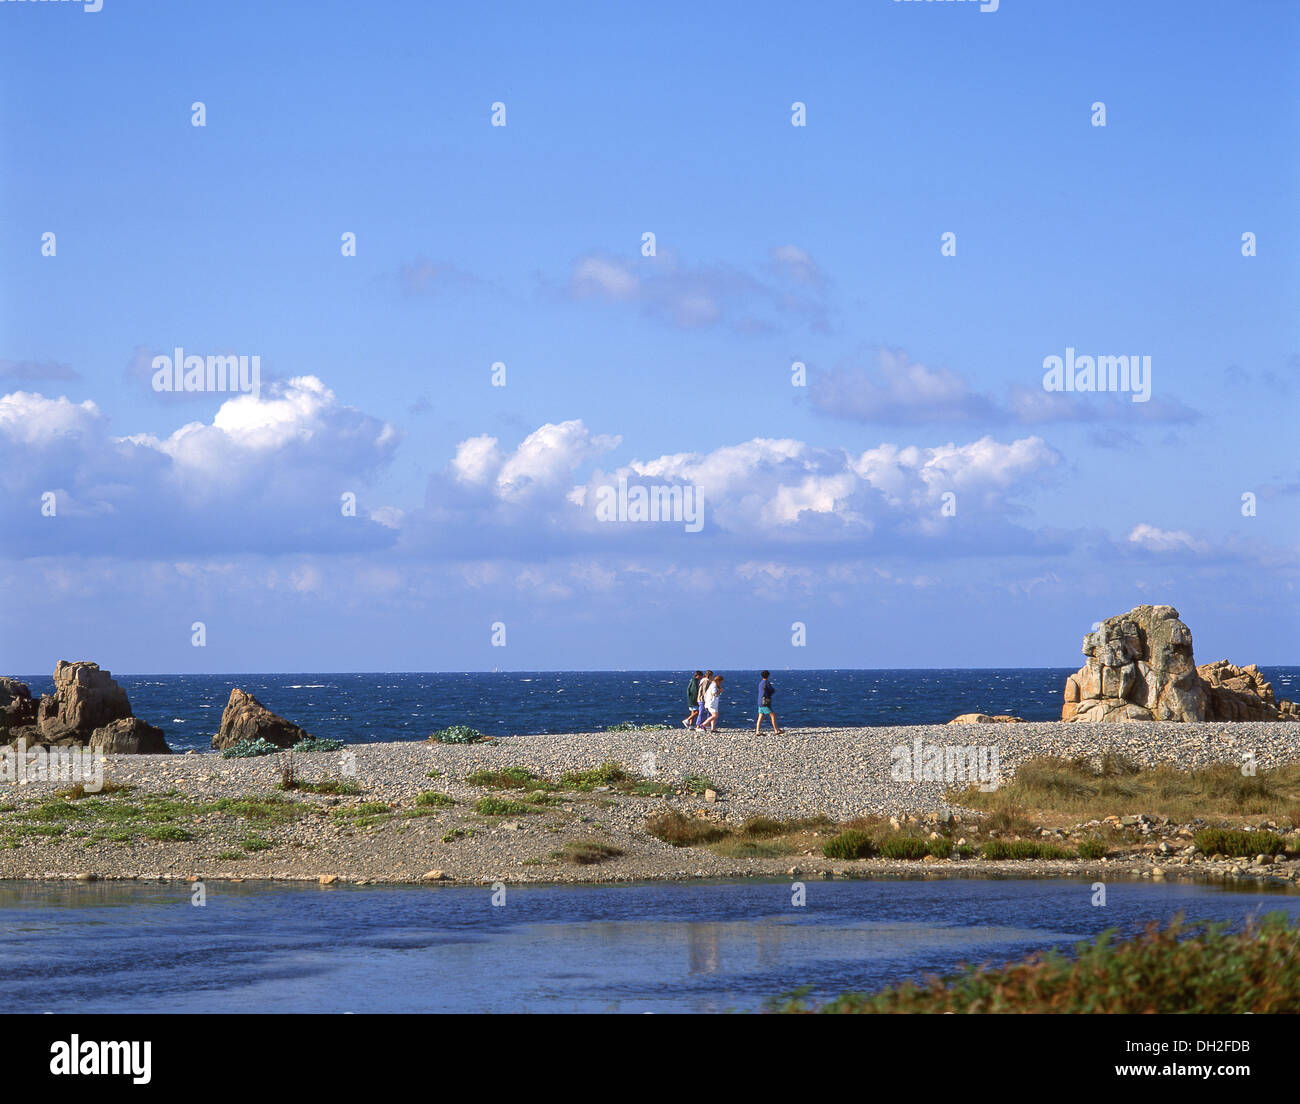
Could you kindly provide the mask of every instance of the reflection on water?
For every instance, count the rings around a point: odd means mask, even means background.
[[[453,887],[340,887],[209,884],[205,907],[194,907],[185,884],[0,883],[0,1006],[7,1011],[338,1011],[371,1012],[474,1011],[720,1011],[757,1008],[769,996],[811,985],[814,997],[864,990],[973,962],[1004,961],[1051,945],[1065,948],[1110,926],[1127,932],[1183,910],[1189,918],[1241,922],[1247,915],[1280,908],[1300,918],[1300,894],[1167,883],[1110,883],[1107,908],[1092,907],[1090,883],[1083,880],[809,881],[805,907],[792,906],[788,882],[704,883],[510,888],[504,908],[492,907],[489,889]]]

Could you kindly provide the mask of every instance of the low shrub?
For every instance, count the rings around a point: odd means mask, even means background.
[[[1068,859],[1076,856],[1077,852],[1057,845],[1028,840],[991,840],[984,843],[982,850],[984,858],[994,860]]]
[[[823,855],[830,859],[849,860],[868,857],[874,852],[874,845],[870,836],[867,832],[855,829],[847,829],[826,842],[822,846]]]
[[[677,847],[707,844],[721,840],[729,834],[725,828],[703,818],[688,818],[677,810],[666,810],[648,819],[645,830],[654,837]]]
[[[567,861],[582,865],[593,865],[625,854],[621,848],[599,840],[574,840],[566,843],[558,855]]]
[[[495,770],[480,770],[467,775],[464,781],[470,785],[486,788],[536,790],[555,790],[556,784],[535,774],[524,767],[513,766]]]
[[[1245,857],[1252,858],[1260,854],[1275,855],[1286,850],[1286,841],[1271,831],[1250,831],[1209,828],[1194,833],[1193,841],[1198,850],[1205,855],[1222,854],[1229,857]]]
[[[1095,861],[1104,857],[1107,853],[1107,848],[1104,842],[1098,839],[1090,839],[1081,842],[1078,847],[1078,854],[1081,859]]]
[[[913,1013],[1224,1014],[1300,1013],[1300,928],[1279,912],[1230,934],[1223,926],[1184,925],[1181,914],[1163,929],[1153,923],[1134,939],[1116,942],[1112,931],[1076,946],[1071,957],[1052,950],[1001,966],[966,967],[948,977],[931,976],[923,986],[908,981],[871,995],[849,993],[818,1007],[810,1007],[797,995],[769,1003],[768,1011],[879,1014]]]
[[[416,797],[416,806],[447,807],[454,806],[457,802],[447,794],[435,791],[423,791]]]
[[[929,841],[915,837],[901,836],[892,836],[881,841],[878,847],[880,856],[887,859],[918,860],[929,854]]]

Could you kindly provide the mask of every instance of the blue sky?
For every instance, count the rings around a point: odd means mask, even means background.
[[[1297,241],[1297,8],[1281,3],[960,3],[626,5],[172,4],[106,0],[98,13],[74,3],[0,3],[0,479],[4,479],[0,670],[42,673],[60,658],[91,658],[120,671],[1072,665],[1090,623],[1144,601],[1175,604],[1194,632],[1198,659],[1298,663]],[[180,346],[190,353],[259,355],[260,395],[156,393],[151,358]],[[1043,359],[1077,353],[1151,357],[1151,397],[1043,391]],[[636,484],[697,488],[706,524],[599,523],[591,504],[621,476]]]

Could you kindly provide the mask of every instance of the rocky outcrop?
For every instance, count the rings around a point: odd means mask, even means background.
[[[0,677],[0,744],[7,743],[11,738],[9,734],[11,729],[18,729],[35,725],[37,714],[38,702],[32,699],[29,688],[26,684],[12,678]]]
[[[223,713],[219,731],[213,738],[212,745],[214,749],[224,749],[246,740],[264,739],[279,747],[289,748],[310,736],[306,731],[269,710],[251,695],[238,688],[233,688]]]
[[[1272,685],[1264,679],[1255,663],[1239,668],[1224,659],[1197,667],[1197,672],[1206,691],[1206,719],[1212,721],[1247,721],[1300,720],[1300,706],[1289,700],[1276,701]]]
[[[0,677],[0,744],[10,744],[22,738],[28,746],[97,746],[110,753],[170,754],[161,730],[134,716],[126,692],[97,663],[60,661],[54,672],[55,693],[33,701],[28,686],[16,680]]]
[[[1097,630],[1085,635],[1082,650],[1088,662],[1067,680],[1061,720],[1097,722],[1149,721],[1258,720],[1300,719],[1293,702],[1274,703],[1271,687],[1260,678],[1257,667],[1237,668],[1225,661],[1198,669],[1194,659],[1191,633],[1172,606],[1141,606],[1102,622]]]
[[[101,670],[96,663],[59,661],[54,672],[55,695],[42,695],[38,711],[37,724],[44,740],[53,743],[69,736],[77,737],[81,743],[97,728],[131,716],[131,709],[126,692],[111,678],[111,672]]]
[[[114,721],[93,731],[88,745],[107,754],[170,754],[171,750],[165,740],[163,731],[134,715]]]
[[[990,715],[979,713],[966,713],[959,716],[947,723],[952,725],[963,724],[1008,723],[1024,723],[1023,719],[1012,715]]]

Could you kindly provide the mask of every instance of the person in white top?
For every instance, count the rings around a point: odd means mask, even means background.
[[[715,731],[719,716],[721,691],[723,682],[722,676],[717,676],[709,684],[703,698],[707,712],[707,720],[698,727],[707,728],[710,732]]]

